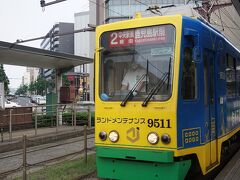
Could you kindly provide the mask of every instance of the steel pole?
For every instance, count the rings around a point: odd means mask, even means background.
[[[12,141],[12,113],[13,109],[10,109],[10,113],[9,126],[9,141]]]
[[[88,126],[84,125],[84,162],[87,163],[87,127]]]
[[[27,147],[26,144],[26,135],[23,135],[23,180],[26,180],[27,178],[27,162],[26,147]]]

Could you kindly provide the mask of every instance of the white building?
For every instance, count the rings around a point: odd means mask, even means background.
[[[30,72],[25,72],[23,77],[22,78],[22,85],[29,85],[31,81],[30,80]]]
[[[33,82],[37,80],[39,71],[39,68],[31,67],[27,67],[27,70],[26,71],[30,73],[30,82]]]
[[[22,78],[22,85],[28,85],[32,82],[36,81],[38,76],[39,70],[39,68],[31,67],[26,67],[26,72],[25,72],[23,77]]]
[[[82,32],[80,33],[75,33],[74,36],[74,54],[77,55],[92,58],[94,57],[94,50],[93,45],[94,47],[94,42],[89,40],[91,36],[95,36],[95,32]],[[90,95],[90,99],[92,102],[93,98],[93,77],[94,73],[93,68],[93,63],[91,64],[87,64],[75,67],[73,71],[82,74],[88,74],[90,75],[89,79],[90,85],[89,83]],[[85,12],[75,13],[74,16],[74,22],[75,20],[74,26],[74,30],[78,30],[81,29],[88,27],[89,21],[90,23],[89,16],[89,11]]]

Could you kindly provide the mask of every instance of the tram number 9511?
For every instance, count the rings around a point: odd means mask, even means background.
[[[153,127],[158,128],[171,128],[170,121],[170,119],[165,119],[167,120],[161,119],[148,119],[147,123],[148,121],[148,127],[151,128]]]

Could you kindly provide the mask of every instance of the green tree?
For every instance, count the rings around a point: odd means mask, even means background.
[[[48,87],[48,83],[45,78],[44,78],[40,76],[39,76],[36,81],[35,83],[35,87],[37,92],[37,94],[42,95],[44,95],[44,93],[47,87]]]
[[[3,82],[4,84],[4,86],[5,94],[9,94],[9,89],[8,84],[9,86],[9,80],[6,74],[2,63],[0,66],[0,82]]]
[[[16,95],[20,95],[21,94],[26,95],[28,88],[28,86],[26,85],[21,85],[17,90],[15,93]]]
[[[67,78],[67,75],[63,74],[65,75],[62,75],[62,78],[63,86],[68,87],[70,86],[70,82]]]
[[[35,82],[31,82],[28,87],[28,90],[32,96],[33,92],[37,91],[36,90],[36,86]]]

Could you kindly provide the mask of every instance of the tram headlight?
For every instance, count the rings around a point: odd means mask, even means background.
[[[108,138],[109,136],[110,141],[115,143],[116,142],[119,140],[119,135],[117,131],[112,131],[110,132]]]
[[[105,141],[107,138],[107,133],[105,131],[101,131],[99,134],[99,138],[103,141]]]
[[[158,143],[159,139],[159,137],[157,133],[153,132],[151,132],[150,134],[149,132],[147,139],[149,143],[154,145]]]
[[[165,144],[169,144],[171,141],[170,135],[166,134],[163,134],[161,137],[161,141]]]

